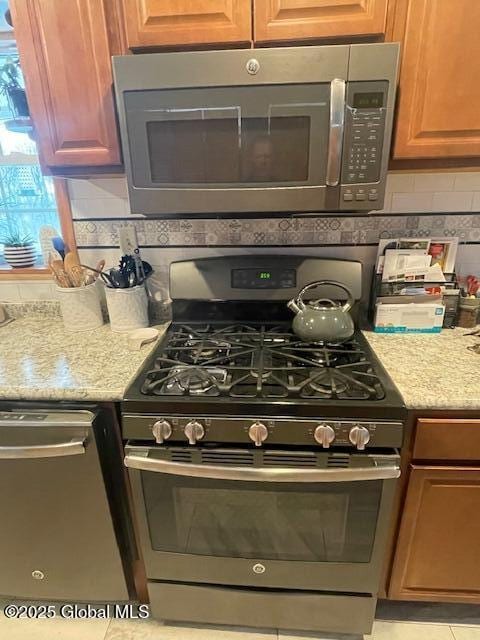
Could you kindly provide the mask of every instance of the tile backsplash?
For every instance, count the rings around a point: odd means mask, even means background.
[[[405,172],[388,173],[384,210],[364,215],[339,215],[335,214],[288,216],[284,215],[270,218],[160,219],[130,215],[125,178],[72,179],[68,181],[76,239],[82,261],[93,264],[104,256],[109,266],[114,265],[119,257],[118,229],[122,224],[133,223],[136,227],[143,255],[155,268],[154,288],[157,299],[168,296],[168,268],[172,260],[225,254],[292,253],[309,255],[342,257],[361,260],[365,268],[365,283],[367,287],[376,253],[375,246],[380,238],[397,237],[459,236],[460,243],[457,263],[462,273],[473,272],[480,275],[480,172],[458,172],[409,173]],[[54,296],[54,289],[48,282],[10,282],[0,284],[0,300],[48,299]]]

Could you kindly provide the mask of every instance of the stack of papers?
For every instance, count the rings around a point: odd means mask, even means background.
[[[382,282],[410,281],[445,282],[444,273],[452,273],[454,269],[458,243],[458,238],[432,238],[428,239],[412,238],[401,238],[380,241],[378,250],[376,272],[382,275]]]
[[[458,238],[400,238],[380,241],[377,257],[376,273],[381,276],[382,283],[399,283],[393,288],[397,290],[397,295],[385,295],[376,299],[375,332],[421,332],[438,333],[442,329],[445,312],[445,306],[443,302],[443,293],[447,288],[445,273],[450,274],[454,272]]]

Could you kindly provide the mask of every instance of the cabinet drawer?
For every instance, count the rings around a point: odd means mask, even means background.
[[[418,419],[413,454],[413,460],[480,460],[480,420],[454,419]]]

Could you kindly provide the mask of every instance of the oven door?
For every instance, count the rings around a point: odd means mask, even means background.
[[[332,186],[331,198],[327,198],[327,180],[336,185],[340,178],[345,86],[344,80],[335,80],[328,83],[182,89],[128,92],[124,94],[125,113],[131,168],[130,194],[133,213],[184,213],[258,211],[320,210],[338,203],[338,190]]]
[[[148,579],[185,582],[367,593],[376,593],[396,480],[400,475],[398,455],[342,454],[244,450],[167,448],[126,445],[125,465],[129,468]]]

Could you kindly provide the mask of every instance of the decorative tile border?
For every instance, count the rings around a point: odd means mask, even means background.
[[[179,220],[127,219],[78,220],[74,222],[77,245],[81,247],[115,247],[119,246],[118,231],[121,226],[133,224],[136,228],[140,245],[154,247],[197,246],[272,246],[366,244],[376,244],[381,238],[398,237],[456,236],[463,242],[480,242],[480,214],[432,214],[414,215],[312,217],[295,217],[248,219]]]

